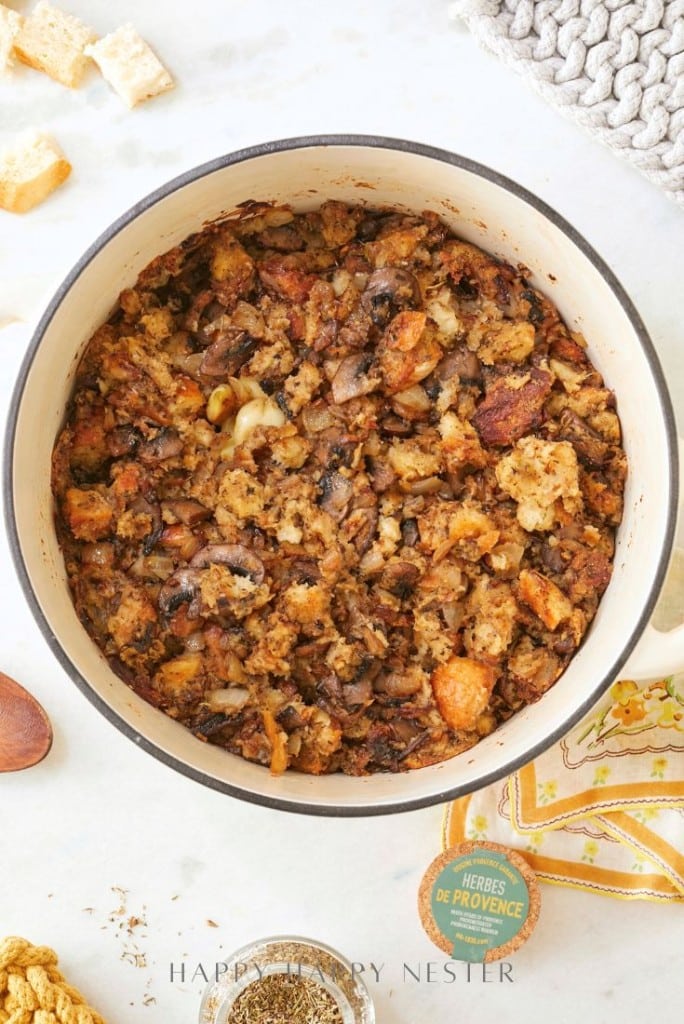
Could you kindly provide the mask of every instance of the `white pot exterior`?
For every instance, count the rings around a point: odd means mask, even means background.
[[[450,154],[392,140],[343,137],[276,143],[226,157],[187,174],[142,202],[100,238],[66,280],[40,323],[17,385],[7,438],[6,473],[8,528],[19,573],[39,624],[69,673],[101,711],[139,743],[166,762],[209,785],[261,803],[314,813],[343,815],[388,812],[439,802],[480,787],[533,757],[567,730],[615,677],[648,622],[670,556],[677,498],[676,448],[671,407],[654,352],[635,311],[608,270],[575,233],[540,202],[492,172]],[[292,203],[297,211],[313,208],[327,198],[418,211],[433,209],[460,235],[513,263],[525,262],[534,285],[546,293],[569,323],[587,337],[591,358],[617,396],[630,469],[612,579],[586,641],[559,682],[536,704],[530,705],[477,746],[447,762],[400,775],[312,777],[290,771],[281,777],[203,742],[135,695],[112,671],[79,622],[71,601],[54,528],[50,481],[51,450],[63,419],[79,359],[94,330],[109,316],[122,289],[131,285],[148,262],[215,218],[249,199]]]

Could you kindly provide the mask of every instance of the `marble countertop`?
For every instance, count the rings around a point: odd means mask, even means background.
[[[24,602],[3,537],[0,541],[0,666],[39,696],[55,724],[55,745],[45,764],[0,781],[0,934],[18,934],[59,949],[64,970],[111,1022],[186,1024],[196,1019],[203,981],[197,973],[253,937],[296,932],[325,940],[355,961],[385,966],[370,985],[382,1024],[445,1024],[454,1020],[638,1022],[653,1016],[662,1024],[679,1021],[684,993],[682,907],[627,903],[544,885],[542,917],[532,940],[514,956],[510,980],[458,971],[452,984],[441,972],[428,982],[426,963],[444,961],[422,932],[414,905],[420,876],[439,848],[441,808],[370,820],[323,820],[289,815],[233,801],[173,773],[119,734],[81,696],[50,653]],[[260,141],[309,133],[358,132],[402,137],[449,148],[502,170],[558,209],[609,262],[635,301],[661,355],[680,416],[684,411],[684,213],[636,172],[551,109],[448,19],[445,0],[350,0],[333,6],[314,0],[207,0],[203,3],[64,0],[64,6],[104,32],[129,19],[152,42],[177,78],[177,90],[130,113],[95,73],[74,93],[25,68],[0,85],[0,146],[26,126],[54,132],[75,167],[71,179],[48,203],[23,218],[0,213],[0,416],[4,421],[11,388],[35,318],[54,287],[97,234],[141,196],[180,172],[208,158]],[[423,970],[420,984],[403,973],[403,965]]]

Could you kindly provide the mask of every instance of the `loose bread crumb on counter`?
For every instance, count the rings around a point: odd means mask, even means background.
[[[0,208],[17,213],[26,212],[43,201],[53,191],[64,182],[71,172],[71,166],[54,140],[36,131],[30,131],[17,138],[13,146],[0,155]]]
[[[13,65],[12,55],[16,38],[21,28],[24,19],[15,11],[0,4],[0,76],[7,72]]]
[[[53,79],[70,88],[76,88],[80,85],[88,65],[88,58],[84,52],[86,46],[97,39],[97,34],[77,18],[62,11],[45,0],[40,1],[23,23],[14,43],[16,54],[26,64],[49,75]]]
[[[174,87],[173,79],[149,46],[139,35],[131,24],[126,24],[91,45],[86,46],[85,53],[98,64],[104,78],[130,108],[143,101],[154,97]]]

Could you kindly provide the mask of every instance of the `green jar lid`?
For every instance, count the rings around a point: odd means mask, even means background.
[[[536,924],[540,908],[540,894],[535,874],[521,855],[499,844],[485,842],[467,841],[447,850],[432,862],[421,882],[418,899],[420,917],[427,934],[436,945],[454,959],[470,962],[488,962],[508,956],[526,941]]]

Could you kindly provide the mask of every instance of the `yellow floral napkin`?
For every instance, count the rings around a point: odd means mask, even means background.
[[[579,887],[620,897],[684,901],[684,673],[642,685],[626,679],[615,683],[587,717],[556,745],[507,779],[453,803],[446,812],[443,841],[448,847],[464,839],[484,839],[503,843],[523,853],[540,877],[558,884]]]

